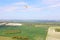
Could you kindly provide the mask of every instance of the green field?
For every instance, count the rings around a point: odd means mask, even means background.
[[[43,25],[39,27],[35,27],[36,23],[32,24],[30,23],[31,24],[27,24],[23,23],[25,24],[21,26],[11,26],[1,25],[0,28],[0,36],[9,37],[13,39],[20,40],[45,40],[46,38],[47,33],[49,26],[47,25]],[[39,26],[39,23],[38,24]]]
[[[35,25],[26,25],[26,24],[22,26],[6,26],[4,25],[0,26],[0,36],[10,37],[17,40],[45,40],[47,34],[48,26],[44,27],[45,26],[37,27],[33,26]],[[16,30],[18,31],[15,31]],[[12,33],[12,31],[13,31],[13,32]]]

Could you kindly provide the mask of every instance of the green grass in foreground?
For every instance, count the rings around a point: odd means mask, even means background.
[[[25,26],[0,26],[0,36],[12,37],[11,38],[14,36],[19,36],[24,38],[25,37],[29,38],[27,40],[45,40],[47,33],[48,27],[39,27],[29,26],[23,25]],[[9,30],[18,30],[22,32],[12,33],[8,33],[8,34],[4,32],[8,31]],[[26,39],[18,39],[17,37],[17,40],[24,40]]]

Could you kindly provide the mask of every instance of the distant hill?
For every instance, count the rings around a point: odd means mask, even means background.
[[[60,22],[60,21],[52,20],[0,20],[0,22]]]

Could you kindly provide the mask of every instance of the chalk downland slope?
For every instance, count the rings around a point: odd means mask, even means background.
[[[46,39],[47,40],[60,40],[60,30],[59,32],[60,28],[60,27],[51,27],[48,29],[48,33]],[[56,31],[57,28],[58,31]]]

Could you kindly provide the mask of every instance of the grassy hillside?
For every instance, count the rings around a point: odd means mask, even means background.
[[[31,24],[33,25],[29,24],[26,24],[22,26],[6,26],[4,25],[0,26],[0,36],[11,37],[12,39],[21,40],[45,40],[48,28],[48,26],[43,27],[45,26],[35,27],[36,23],[35,25]]]

